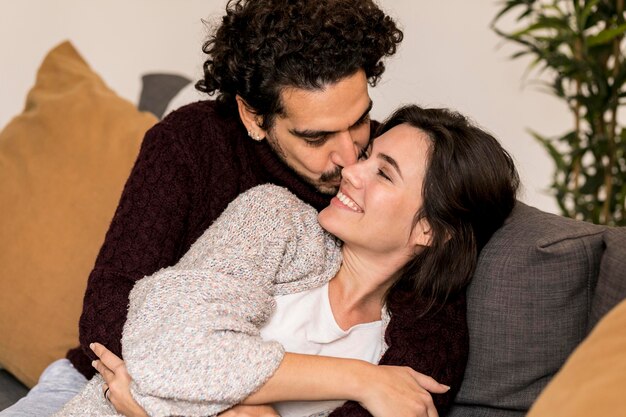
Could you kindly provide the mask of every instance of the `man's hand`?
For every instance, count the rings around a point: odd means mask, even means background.
[[[254,406],[246,405],[238,405],[219,414],[218,417],[280,417],[280,415],[275,411],[273,407],[265,405]]]
[[[149,417],[145,411],[134,399],[131,395],[130,388],[131,378],[127,371],[124,361],[101,344],[97,343],[93,343],[89,346],[95,354],[99,357],[99,360],[95,360],[92,364],[96,370],[100,373],[105,381],[103,388],[103,393],[113,405],[117,412],[127,417]]]

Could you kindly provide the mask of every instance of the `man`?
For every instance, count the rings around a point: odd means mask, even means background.
[[[80,323],[80,347],[69,351],[66,360],[56,362],[49,368],[60,369],[63,374],[55,390],[74,377],[70,393],[79,390],[84,382],[79,373],[88,378],[94,374],[89,343],[99,342],[121,357],[120,339],[126,317],[129,292],[138,279],[177,262],[190,246],[237,195],[254,186],[269,182],[286,187],[304,201],[319,209],[326,206],[338,187],[342,168],[355,162],[368,143],[372,129],[369,118],[371,103],[366,84],[375,85],[384,70],[383,57],[394,55],[403,33],[371,0],[230,0],[220,26],[202,48],[209,57],[204,66],[204,79],[197,83],[197,89],[216,96],[216,100],[192,104],[173,113],[147,133],[88,283]],[[419,361],[414,358],[407,360],[406,348],[411,343],[404,341],[396,352],[391,345],[389,358],[397,363]],[[450,374],[437,374],[438,381],[459,385],[463,370],[462,366]],[[355,414],[368,415],[358,404],[343,407]],[[454,390],[441,400],[449,403]],[[51,412],[63,405],[53,404]]]

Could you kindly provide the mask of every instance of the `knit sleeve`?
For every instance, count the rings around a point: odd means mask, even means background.
[[[125,186],[117,209],[88,280],[79,327],[81,347],[70,351],[68,357],[79,371],[87,377],[93,376],[94,370],[90,364],[94,357],[87,345],[92,342],[102,343],[117,355],[121,354],[121,335],[126,316],[129,293],[136,280],[165,266],[175,263],[182,253],[181,245],[190,207],[190,168],[187,156],[180,148],[175,139],[162,125],[155,125],[145,136],[137,159]]]
[[[337,247],[325,256],[327,240],[317,222],[315,210],[299,200],[285,189],[271,185],[263,185],[252,189],[238,197],[194,244],[178,263],[141,280],[131,292],[128,319],[124,328],[122,344],[127,367],[133,379],[132,394],[139,404],[152,416],[183,415],[194,416],[215,414],[240,402],[263,385],[273,374],[282,360],[285,351],[279,343],[262,341],[260,330],[274,309],[274,289],[283,279],[328,281],[340,263]],[[292,256],[303,261],[291,262],[290,249],[299,248]],[[318,241],[319,245],[311,246],[310,241]],[[288,279],[283,272],[289,270]]]
[[[466,294],[463,292],[449,299],[443,304],[435,305],[426,316],[420,317],[416,312],[420,304],[405,294],[391,297],[388,307],[391,313],[391,320],[386,330],[386,341],[389,347],[380,361],[380,365],[408,366],[423,374],[431,376],[439,382],[450,386],[451,390],[444,394],[433,394],[433,400],[440,416],[445,416],[451,407],[454,398],[460,387],[466,366],[469,349],[469,337],[466,318]],[[357,403],[349,401],[329,415],[333,417],[369,417],[370,413]]]

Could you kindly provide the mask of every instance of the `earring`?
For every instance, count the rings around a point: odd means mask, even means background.
[[[249,130],[248,133],[247,131],[249,137],[256,141],[260,141],[263,140],[263,136],[262,138],[258,133],[259,132],[253,132]]]

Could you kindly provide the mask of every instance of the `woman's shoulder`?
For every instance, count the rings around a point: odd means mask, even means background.
[[[239,210],[246,210],[259,216],[283,220],[289,218],[296,218],[309,217],[313,219],[317,222],[317,211],[311,206],[300,199],[288,189],[271,183],[254,186],[241,194],[230,204],[233,206],[237,206]]]
[[[313,236],[322,235],[323,231],[317,219],[317,212],[313,207],[301,200],[286,188],[272,184],[262,184],[251,188],[237,196],[224,211],[218,220],[220,222],[225,222],[231,226],[235,224],[239,227],[252,229],[260,233],[268,233],[279,239],[294,239],[304,235]]]
[[[246,191],[239,196],[242,199],[263,204],[268,203],[274,203],[278,206],[281,202],[284,205],[292,205],[304,207],[311,207],[300,199],[288,189],[284,187],[269,183],[255,186]]]

